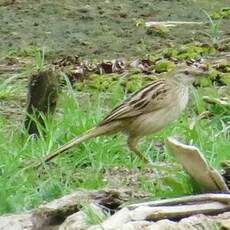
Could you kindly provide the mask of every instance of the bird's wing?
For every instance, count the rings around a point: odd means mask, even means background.
[[[122,104],[115,108],[104,118],[100,124],[101,125],[107,124],[108,123],[112,121],[129,118],[137,116],[142,114],[151,112],[159,109],[167,105],[170,101],[167,95],[170,88],[165,80],[157,80],[141,89],[135,93],[129,98],[122,103]]]

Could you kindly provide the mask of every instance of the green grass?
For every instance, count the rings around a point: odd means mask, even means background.
[[[204,10],[202,10],[204,14],[205,14],[208,19],[209,23],[209,32],[208,36],[209,36],[213,45],[217,44],[221,39],[222,35],[221,26],[220,28],[221,24],[221,20],[213,20],[211,16]]]
[[[192,193],[194,189],[191,180],[181,168],[174,164],[175,160],[165,146],[161,155],[154,145],[154,140],[163,143],[165,138],[174,134],[178,134],[199,147],[214,166],[219,167],[220,162],[228,158],[229,150],[229,132],[226,121],[230,119],[229,113],[221,107],[216,106],[208,107],[215,114],[211,119],[199,121],[193,130],[189,130],[189,116],[194,116],[206,109],[201,99],[201,93],[196,91],[194,99],[185,113],[181,115],[180,119],[159,133],[145,138],[139,147],[156,163],[157,174],[152,178],[141,171],[146,167],[138,158],[132,157],[126,146],[126,138],[122,135],[115,135],[107,137],[99,137],[88,141],[69,151],[69,153],[55,159],[55,164],[51,164],[38,170],[23,171],[26,162],[30,160],[38,161],[48,152],[92,127],[116,104],[127,96],[122,90],[117,90],[118,86],[114,85],[114,90],[107,92],[82,93],[67,87],[60,97],[57,112],[53,120],[46,118],[46,135],[37,140],[27,135],[20,124],[16,126],[14,120],[8,120],[2,116],[0,116],[0,186],[0,213],[15,212],[32,208],[45,201],[49,201],[79,188],[96,189],[105,187],[112,183],[105,176],[107,171],[116,167],[132,169],[141,167],[140,172],[136,179],[139,183],[134,189],[150,192],[154,198],[175,196]],[[128,185],[127,177],[123,179],[117,187]],[[165,163],[162,167],[161,162]]]

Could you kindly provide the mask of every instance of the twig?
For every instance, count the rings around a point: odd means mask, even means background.
[[[149,22],[145,22],[145,26],[148,27],[161,26],[170,27],[174,27],[178,25],[184,25],[182,24],[191,25],[195,24],[200,25],[205,23],[203,22],[198,22],[190,21],[192,22],[182,21],[159,21],[161,22],[157,21],[147,21]]]

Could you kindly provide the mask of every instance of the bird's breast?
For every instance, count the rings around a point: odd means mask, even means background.
[[[188,102],[189,95],[188,94],[188,89],[184,88],[172,99],[170,104],[158,110],[149,113],[145,113],[141,115],[136,117],[133,121],[128,124],[127,127],[128,129],[126,130],[129,134],[138,136],[142,136],[157,132],[159,131],[169,124],[177,119],[182,111],[184,110]]]
[[[179,91],[177,99],[177,106],[176,106],[177,108],[179,113],[183,111],[185,108],[188,102],[189,98],[189,94],[188,90],[189,91],[188,87],[184,87],[183,89]]]

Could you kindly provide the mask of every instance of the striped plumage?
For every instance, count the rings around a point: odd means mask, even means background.
[[[107,124],[108,123],[114,120],[124,119],[140,115],[143,111],[141,110],[145,109],[146,112],[151,111],[152,109],[151,105],[154,100],[158,101],[163,99],[162,96],[164,94],[169,90],[164,80],[157,80],[146,86],[132,95],[131,97],[127,99],[120,105],[114,108],[104,119],[100,124],[101,125]]]
[[[125,132],[128,136],[128,144],[129,148],[145,161],[148,159],[142,155],[137,148],[137,146],[139,139],[148,134],[157,132],[179,117],[180,113],[184,110],[187,104],[189,95],[189,86],[196,76],[202,73],[200,70],[190,67],[190,68],[183,69],[173,73],[166,78],[154,81],[150,84],[144,87],[135,93],[121,104],[112,110],[99,124],[99,125],[83,134],[82,136],[75,138],[52,153],[46,156],[44,160],[45,162],[50,160],[71,147],[86,140],[97,136],[119,132]]]

